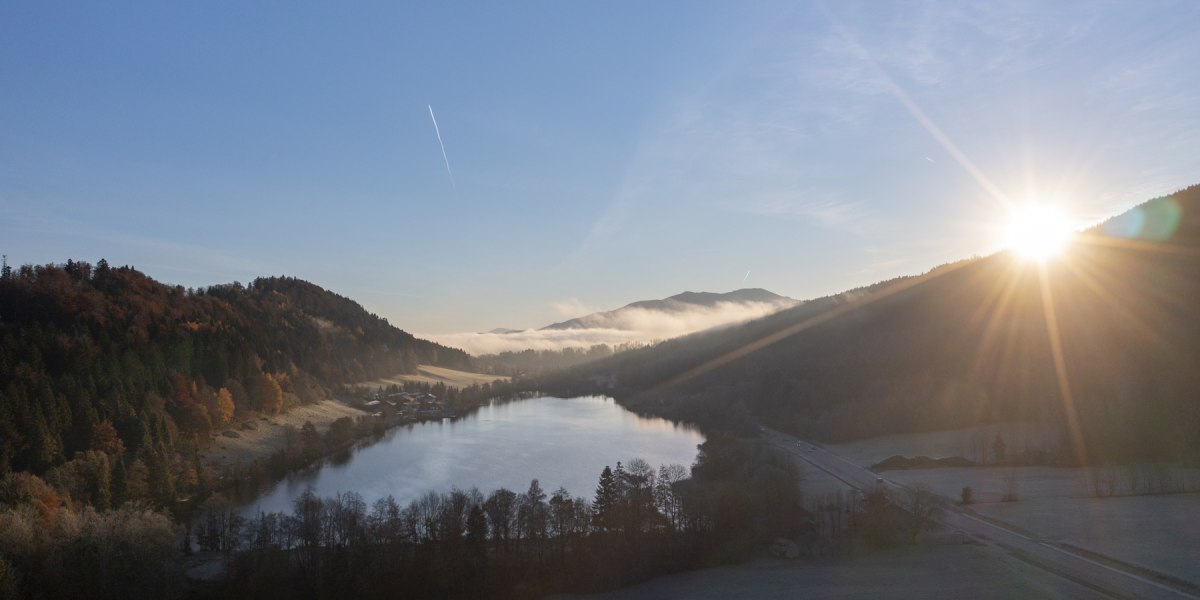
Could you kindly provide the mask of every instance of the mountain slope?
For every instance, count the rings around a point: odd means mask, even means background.
[[[946,266],[923,276],[875,286],[853,298],[835,297],[807,303],[738,327],[692,336],[614,358],[574,376],[612,375],[618,384],[617,395],[639,410],[716,421],[742,410],[792,431],[832,439],[1021,419],[1061,423],[1064,438],[1058,449],[1062,460],[1161,459],[1200,451],[1200,186],[1154,200],[1081,235],[1067,255],[1040,268],[1005,253]]]
[[[79,452],[105,447],[118,459],[126,452],[148,464],[167,461],[177,437],[203,436],[227,423],[235,412],[255,410],[273,414],[293,404],[324,398],[333,386],[416,370],[418,363],[463,367],[470,359],[460,351],[415,338],[365,310],[359,304],[304,281],[288,278],[261,278],[246,287],[236,284],[191,290],[164,285],[129,267],[111,268],[102,260],[98,265],[69,261],[64,265],[26,266],[0,274],[0,475],[10,470],[42,471]]]
[[[634,302],[616,310],[595,313],[546,326],[541,330],[602,329],[633,330],[636,323],[655,318],[657,313],[667,317],[690,313],[717,311],[726,311],[742,315],[745,311],[756,312],[758,316],[797,304],[796,300],[775,294],[764,289],[754,288],[737,290],[726,293],[694,292],[688,291],[663,299]]]

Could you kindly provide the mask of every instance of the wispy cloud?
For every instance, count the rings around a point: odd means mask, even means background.
[[[738,203],[730,205],[731,209],[772,217],[795,218],[814,224],[827,229],[845,231],[853,233],[865,233],[873,222],[870,212],[862,202],[844,200],[826,195],[822,198],[807,197],[806,193],[800,192],[793,195],[766,196],[754,203]]]
[[[480,333],[414,334],[419,337],[431,340],[447,346],[461,349],[475,356],[500,353],[508,351],[519,352],[526,350],[548,350],[557,351],[566,348],[587,348],[599,344],[617,345],[627,343],[644,341],[642,336],[635,332],[612,329],[588,329],[586,330],[529,330],[513,333]]]
[[[791,219],[860,236],[905,237],[891,224],[913,220],[901,207],[928,206],[930,213],[977,219],[1028,192],[1052,184],[1067,190],[1066,196],[1095,197],[1101,185],[1091,183],[1113,146],[1179,148],[1178,156],[1185,156],[1200,100],[1189,83],[1164,87],[1164,80],[1194,71],[1195,44],[1185,40],[1154,63],[1144,64],[1155,53],[1132,49],[1108,84],[1126,96],[1116,103],[1099,86],[1105,79],[1062,72],[1074,63],[1100,73],[1102,60],[1080,63],[1079,53],[1113,29],[1103,11],[1076,4],[1029,2],[974,4],[916,1],[897,5],[849,1],[820,4],[815,12],[800,10],[767,18],[702,79],[661,103],[661,108],[651,119],[606,209],[589,222],[573,258],[632,238],[645,223],[673,219],[688,225],[711,226],[727,213]],[[1180,165],[1136,165],[1159,182],[1158,171],[1179,173]],[[1094,93],[1072,87],[1068,80],[1096,86]],[[906,192],[922,196],[897,196],[891,204],[879,198]],[[959,208],[968,204],[977,207],[973,216]],[[903,160],[920,161],[921,171]]]
[[[881,5],[876,2],[842,2],[834,4],[818,4],[820,11],[833,26],[818,44],[820,60],[809,74],[818,81],[844,90],[878,94],[887,92],[887,84],[873,66],[862,61],[862,49],[883,71],[919,87],[934,87],[946,84],[961,85],[985,78],[1008,77],[1036,68],[1059,58],[1061,50],[1083,39],[1092,29],[1100,10],[1074,10],[1070,7],[1038,2],[979,3],[973,4],[924,1],[899,5]]]
[[[557,315],[567,318],[573,318],[592,313],[597,312],[597,310],[589,307],[577,298],[570,298],[566,300],[551,302],[550,305],[552,309]]]

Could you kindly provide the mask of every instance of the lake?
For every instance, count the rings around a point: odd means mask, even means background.
[[[639,457],[657,469],[658,465],[676,463],[690,467],[704,438],[696,429],[658,418],[644,418],[624,409],[611,398],[594,396],[565,399],[546,397],[492,403],[462,418],[427,422],[393,428],[380,438],[355,448],[348,459],[327,460],[317,466],[292,475],[255,500],[242,505],[240,512],[249,516],[259,512],[292,511],[292,501],[311,485],[320,497],[348,491],[359,492],[368,504],[391,493],[402,506],[428,491],[442,492],[477,487],[484,495],[500,487],[523,493],[535,477],[549,494],[562,485],[575,496],[593,497],[602,468]]]

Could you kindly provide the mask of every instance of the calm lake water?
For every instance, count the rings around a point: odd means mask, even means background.
[[[393,428],[377,441],[355,449],[347,461],[330,461],[284,480],[262,496],[242,506],[241,512],[250,516],[259,512],[292,511],[292,501],[310,484],[321,497],[356,490],[369,504],[391,493],[402,506],[428,491],[444,492],[454,488],[478,487],[485,495],[501,486],[522,493],[536,477],[547,494],[563,485],[575,496],[592,497],[602,468],[637,456],[656,468],[661,464],[679,463],[689,468],[697,454],[697,447],[705,438],[693,428],[677,425],[663,419],[638,417],[605,397],[554,398],[540,397],[488,405],[461,419],[428,422]]]

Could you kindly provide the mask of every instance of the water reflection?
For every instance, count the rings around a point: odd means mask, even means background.
[[[623,409],[608,397],[555,398],[541,397],[489,405],[462,419],[422,423],[392,429],[377,440],[346,455],[333,458],[320,467],[285,479],[260,498],[244,505],[241,512],[248,515],[263,511],[291,511],[292,500],[311,484],[322,497],[353,490],[361,494],[368,503],[392,493],[402,505],[428,491],[444,492],[454,487],[466,489],[475,486],[485,493],[502,486],[519,492],[526,489],[531,479],[537,477],[548,492],[564,485],[572,494],[592,497],[599,472],[606,466],[638,456],[653,465],[679,463],[689,467],[703,438],[695,429],[657,418],[644,418]]]

